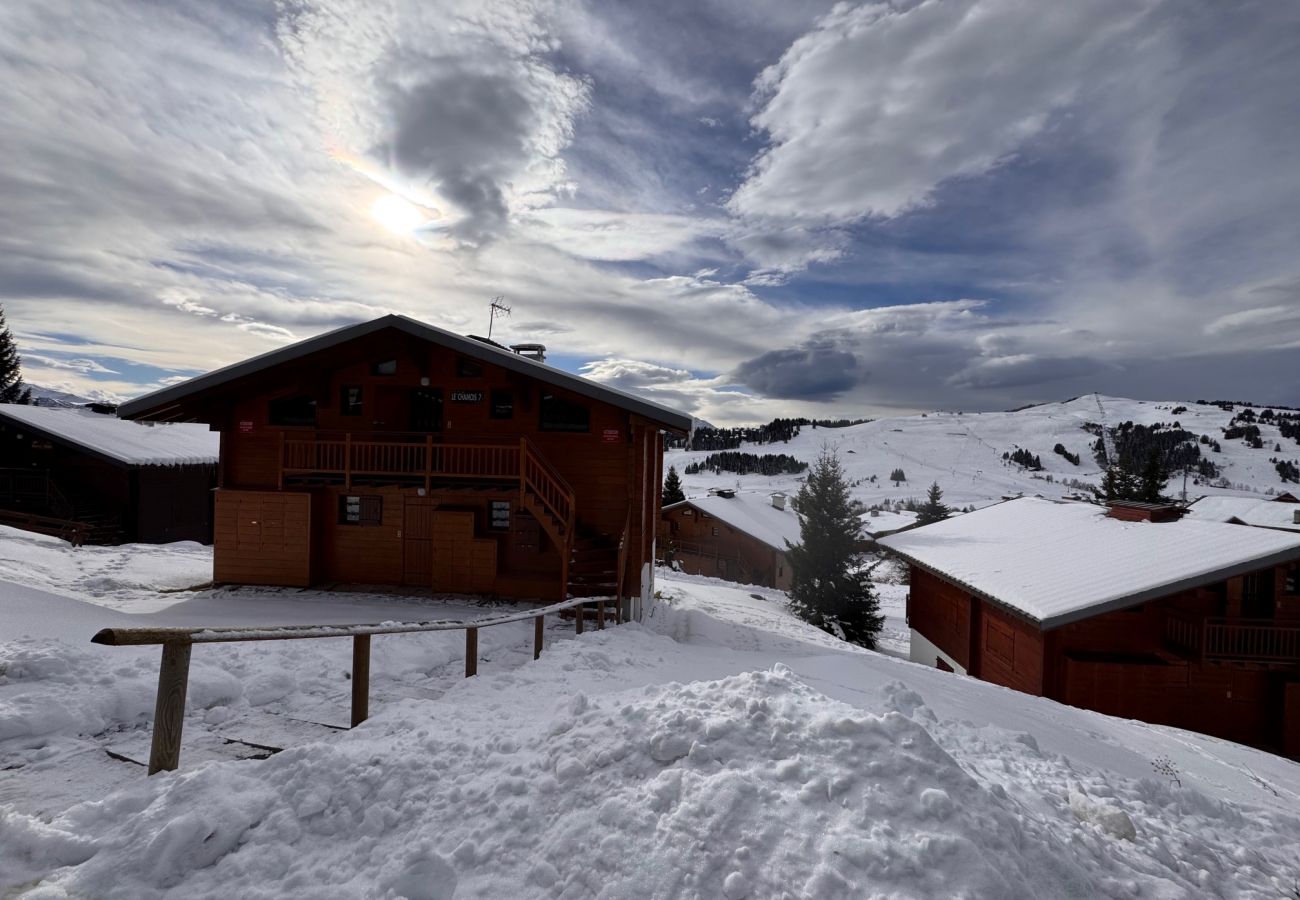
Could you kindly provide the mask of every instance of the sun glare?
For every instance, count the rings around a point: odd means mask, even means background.
[[[429,217],[424,210],[396,194],[388,193],[376,199],[370,210],[373,218],[386,228],[397,234],[408,234],[427,221]]]

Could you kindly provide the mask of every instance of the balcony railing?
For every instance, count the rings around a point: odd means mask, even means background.
[[[1194,619],[1169,614],[1165,621],[1165,640],[1173,647],[1206,661],[1240,661],[1278,663],[1300,663],[1300,623],[1279,623],[1271,619],[1249,619],[1214,617]]]
[[[367,479],[385,476],[399,476],[424,479],[426,483],[434,479],[464,479],[515,480],[520,478],[520,448],[518,444],[443,443],[426,436],[422,441],[387,441],[354,438],[351,434],[336,438],[301,438],[285,437],[281,454],[281,471],[283,476],[292,478],[311,477],[335,478],[350,486],[354,478]]]

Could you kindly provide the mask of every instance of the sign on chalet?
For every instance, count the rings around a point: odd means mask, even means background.
[[[399,316],[388,316],[322,335],[208,374],[121,406],[120,415],[134,419],[204,422],[222,435],[214,551],[214,580],[227,583],[306,585],[325,582],[429,587],[437,592],[555,601],[567,595],[642,597],[652,589],[655,525],[658,518],[663,431],[686,432],[690,417],[554,368],[536,359]]]
[[[913,660],[1100,712],[1178,726],[1300,756],[1300,534],[1179,518],[1179,508],[1117,503],[1109,510],[1092,505],[1022,498],[882,539],[879,543],[912,564],[908,612]]]
[[[799,523],[784,494],[758,494],[716,489],[707,496],[682,501],[663,508],[660,529],[661,554],[686,573],[712,576],[739,583],[761,585],[787,590],[791,583],[791,570],[785,556],[788,541],[797,545],[801,540]]]
[[[76,543],[169,542],[186,540],[210,542],[212,533],[212,490],[216,481],[218,438],[201,425],[149,426],[81,408],[53,408],[0,403],[0,523],[57,536]]]

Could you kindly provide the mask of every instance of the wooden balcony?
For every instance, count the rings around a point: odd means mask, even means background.
[[[1165,621],[1165,642],[1173,648],[1203,661],[1216,662],[1233,661],[1289,665],[1300,664],[1300,623],[1278,623],[1271,619],[1233,619],[1217,617],[1194,619],[1170,614]]]

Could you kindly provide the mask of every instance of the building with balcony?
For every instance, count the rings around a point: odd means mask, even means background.
[[[685,432],[690,417],[547,365],[534,353],[522,353],[395,315],[321,335],[123,404],[119,415],[137,420],[202,422],[220,433],[219,485],[215,493],[214,577],[217,582],[303,586],[322,583],[416,586],[447,593],[552,601],[575,595],[641,597],[651,589],[664,431]]]
[[[785,495],[715,489],[706,496],[682,501],[663,508],[659,529],[659,557],[687,573],[712,576],[739,583],[758,585],[788,590],[791,584],[791,570],[785,556],[787,541],[796,545],[800,540],[800,527]]]
[[[912,660],[1104,713],[1182,727],[1300,757],[1300,534],[1183,518],[1179,508],[1135,504],[1097,505],[1021,498],[881,539],[879,544],[911,564],[908,610]]]

